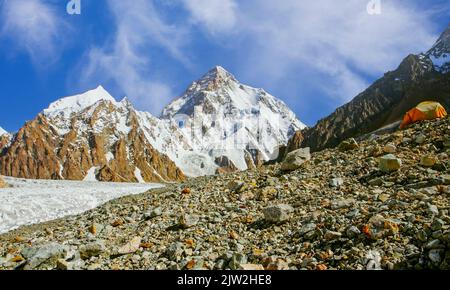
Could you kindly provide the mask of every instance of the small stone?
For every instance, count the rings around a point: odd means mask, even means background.
[[[445,223],[443,220],[439,219],[435,219],[432,224],[431,227],[433,231],[437,231],[442,229],[444,227]]]
[[[390,195],[386,194],[382,194],[378,196],[378,200],[380,200],[382,202],[386,202],[390,197]]]
[[[356,226],[352,226],[347,229],[346,233],[349,238],[353,238],[358,236],[362,233],[361,232]]]
[[[387,154],[392,154],[396,153],[397,149],[395,145],[391,144],[389,144],[383,147],[383,152]]]
[[[446,185],[450,185],[450,175],[446,174],[447,175],[444,175],[441,177],[443,181],[444,184]]]
[[[162,209],[161,207],[157,207],[144,214],[144,219],[147,220],[154,219],[152,218],[158,217],[162,215]]]
[[[244,270],[255,271],[262,270],[263,272],[264,268],[263,265],[259,264],[241,264],[238,270]]]
[[[57,262],[57,269],[65,271],[70,270],[81,270],[82,268],[85,264],[82,260],[78,259],[74,261],[70,261],[70,262],[63,259],[59,259]]]
[[[380,178],[376,178],[372,179],[369,181],[368,182],[369,185],[374,186],[381,186],[383,184],[383,180]]]
[[[420,134],[414,139],[415,143],[416,143],[420,145],[424,143],[425,143],[426,139],[426,136],[422,134]]]
[[[182,243],[178,242],[171,244],[167,250],[165,251],[165,255],[169,260],[174,261],[178,259],[182,255],[183,251],[183,247]]]
[[[330,184],[331,187],[336,187],[334,188],[342,186],[344,183],[344,182],[343,178],[335,178],[331,179],[329,184]]]
[[[247,258],[244,254],[240,253],[234,253],[231,258],[230,263],[229,261],[229,266],[231,270],[238,270],[243,264],[247,264]]]
[[[379,169],[383,172],[388,173],[390,172],[399,170],[402,165],[402,161],[398,158],[394,157],[396,156],[392,154],[389,154],[384,156],[379,159]]]
[[[191,193],[191,189],[189,188],[184,188],[181,193],[184,194],[190,194]]]
[[[199,222],[199,217],[196,215],[188,214],[184,214],[180,217],[179,222],[180,226],[185,229],[193,227]]]
[[[277,205],[265,208],[263,211],[264,216],[265,220],[269,222],[276,223],[287,221],[290,217],[290,215],[294,210],[290,205],[282,204],[278,205]]]
[[[276,196],[278,192],[276,188],[272,186],[268,186],[258,191],[257,196],[256,195],[257,200],[261,201],[274,199]]]
[[[310,232],[314,231],[317,227],[317,225],[313,223],[310,223],[303,225],[300,229],[298,233],[301,236],[303,236],[309,232]]]
[[[433,240],[427,243],[425,246],[426,249],[435,249],[440,248],[441,243],[439,239],[434,239],[436,240]]]
[[[439,211],[437,207],[437,206],[430,204],[428,207],[427,211],[429,211],[427,212],[433,215],[439,215]]]
[[[424,155],[426,156],[422,156],[420,161],[420,165],[424,167],[433,167],[437,162],[437,158],[433,156],[429,155]]]
[[[243,188],[245,184],[244,182],[240,181],[231,181],[228,185],[227,187],[230,191],[235,192],[239,192],[241,188]]]
[[[289,153],[286,158],[283,162],[281,166],[281,170],[286,171],[293,171],[299,169],[303,164],[311,159],[310,149],[309,147],[307,148],[302,148]]]
[[[345,199],[347,200],[343,200],[333,201],[331,204],[331,209],[335,210],[344,208],[348,208],[354,205],[355,204],[355,200],[353,199]]]
[[[139,250],[141,242],[141,237],[134,237],[134,238],[123,246],[118,249],[118,254],[124,255],[125,254],[130,254],[135,252]]]
[[[327,240],[333,240],[341,238],[342,234],[338,232],[332,231],[326,231],[324,235],[324,238]]]
[[[280,258],[273,257],[269,257],[264,261],[265,269],[268,271],[274,271],[289,270],[289,266],[287,262],[284,260]]]
[[[438,264],[442,261],[442,257],[441,255],[443,254],[443,250],[439,249],[434,249],[430,251],[428,255],[429,258],[433,263]]]
[[[115,220],[111,225],[114,227],[118,227],[124,224],[124,221],[121,219],[117,219],[119,220]]]

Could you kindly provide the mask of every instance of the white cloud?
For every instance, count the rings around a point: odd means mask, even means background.
[[[0,21],[1,26],[0,33],[0,37],[11,39],[18,48],[25,51],[29,54],[33,61],[40,63],[48,62],[51,59],[56,60],[63,46],[63,30],[68,28],[67,24],[59,17],[52,6],[40,0],[6,0],[1,2]]]
[[[191,13],[192,21],[195,23],[205,25],[207,29],[212,33],[228,32],[233,29],[237,21],[237,11],[238,6],[234,0],[181,0],[187,9]]]
[[[170,56],[188,67],[190,62],[184,55],[182,48],[186,39],[185,30],[167,23],[156,9],[152,1],[140,0],[135,0],[131,2],[118,0],[108,0],[108,6],[113,15],[116,28],[113,39],[105,43],[104,47],[94,47],[88,54],[88,63],[83,69],[81,83],[86,82],[94,78],[104,81],[111,81],[121,89],[138,107],[148,110],[153,113],[159,113],[164,105],[168,103],[172,95],[171,86],[164,81],[158,80],[157,71],[152,62],[157,55],[150,55],[153,48],[161,48],[168,52]]]
[[[311,70],[322,74],[321,78],[315,79],[298,80],[299,85],[306,85],[325,86],[325,90],[333,92],[330,97],[339,97],[341,103],[350,99],[366,87],[365,76],[377,77],[382,75],[385,71],[393,69],[410,53],[417,53],[430,47],[435,39],[429,15],[406,1],[382,1],[382,10],[380,15],[368,15],[366,8],[368,0],[349,0],[345,1],[325,0],[304,1],[292,0],[275,1],[269,0],[245,0],[232,10],[237,14],[232,17],[239,21],[233,25],[234,33],[245,39],[234,48],[239,54],[240,70],[250,78],[259,79],[262,72],[274,82],[278,79],[282,81],[285,76],[298,69]],[[219,37],[216,32],[221,30],[222,20],[219,12],[215,20],[198,22]],[[191,9],[192,17],[199,18],[202,8],[197,6],[197,10]]]

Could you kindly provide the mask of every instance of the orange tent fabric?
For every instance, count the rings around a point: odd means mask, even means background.
[[[402,129],[411,124],[420,121],[446,117],[447,113],[444,107],[440,103],[428,101],[429,102],[424,102],[419,104],[419,105],[408,112],[406,114],[400,127]]]

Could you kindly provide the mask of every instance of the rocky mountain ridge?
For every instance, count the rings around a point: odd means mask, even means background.
[[[438,101],[450,110],[450,77],[448,69],[450,50],[450,25],[428,52],[417,55],[410,55],[406,57],[395,71],[389,72],[356,97],[350,102],[339,108],[329,116],[319,121],[316,125],[297,134],[289,143],[293,145],[290,150],[302,147],[310,147],[314,151],[337,146],[341,142],[346,139],[366,134],[393,123],[402,119],[405,113],[423,101]]]
[[[126,99],[117,103],[101,86],[83,95],[64,98],[52,104],[32,121],[26,123],[12,138],[9,145],[4,147],[0,159],[0,167],[2,174],[15,177],[39,179],[62,179],[75,180],[127,182],[164,182],[184,180],[184,175],[168,157],[158,152],[147,139],[138,121],[139,117],[137,113]]]

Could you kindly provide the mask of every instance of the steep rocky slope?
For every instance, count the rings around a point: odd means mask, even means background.
[[[337,149],[331,149],[313,153],[310,160],[298,165],[298,170],[284,172],[276,165],[238,173],[192,179],[187,182],[137,196],[122,198],[81,215],[16,230],[0,237],[0,269],[7,269],[263,269],[279,270],[284,269],[450,269],[450,187],[450,118],[418,123],[403,131],[379,136],[372,136],[358,144],[352,141]]]
[[[123,182],[149,182],[180,181],[184,179],[184,175],[168,157],[160,153],[150,144],[140,123],[138,114],[126,99],[121,102],[116,102],[103,88],[101,87],[84,94],[61,99],[52,104],[32,121],[26,123],[12,138],[9,145],[4,147],[0,159],[0,168],[2,174],[15,177],[42,179],[92,180]]]
[[[450,108],[450,75],[448,70],[450,50],[450,26],[441,36],[431,50],[426,53],[418,55],[408,55],[395,71],[389,72],[350,102],[339,108],[332,114],[319,122],[312,128],[302,131],[301,140],[296,135],[290,143],[300,145],[293,148],[310,147],[315,151],[335,146],[345,139],[362,135],[376,130],[401,119],[407,111],[414,107],[420,102],[429,100],[441,102],[446,108]]]

